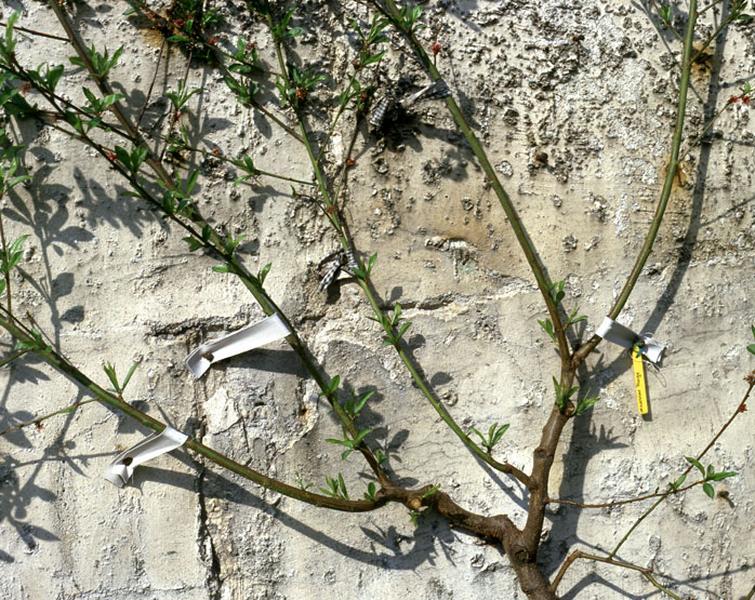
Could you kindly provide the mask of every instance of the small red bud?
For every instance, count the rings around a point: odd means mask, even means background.
[[[741,98],[742,103],[749,106],[751,101],[751,97],[748,95],[742,95]]]
[[[739,96],[731,96],[728,101],[728,104],[733,104],[738,102],[739,98]]]
[[[350,168],[356,165],[356,160],[350,157],[346,159],[346,166]]]
[[[738,412],[741,413],[743,413],[747,411],[747,407],[745,402],[742,402],[738,408]]]
[[[111,162],[115,162],[115,161],[117,157],[115,153],[112,151],[108,150],[107,149],[106,154],[107,159],[111,161]]]
[[[443,50],[442,46],[440,42],[436,40],[432,45],[431,48],[433,55],[437,55]]]

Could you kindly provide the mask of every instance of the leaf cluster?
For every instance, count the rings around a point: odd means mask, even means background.
[[[408,3],[406,5],[401,7],[399,10],[398,16],[399,24],[404,31],[409,32],[415,32],[425,26],[418,22],[422,15],[422,7],[417,5],[412,5]]]
[[[107,48],[101,54],[96,48],[93,44],[85,51],[96,77],[101,80],[105,79],[109,74],[112,69],[118,62],[123,52],[123,46],[119,47],[111,56]],[[88,66],[84,60],[78,56],[73,56],[68,59],[74,65],[87,69]]]
[[[293,64],[289,66],[289,78],[279,77],[276,78],[276,86],[279,92],[282,106],[298,106],[304,102],[319,83],[326,80],[326,76],[321,73],[317,73],[310,69],[301,69]]]
[[[54,94],[58,84],[64,73],[64,65],[57,65],[51,66],[47,63],[42,63],[35,69],[29,69],[25,71],[35,86],[52,94]]]
[[[165,93],[165,95],[170,101],[175,112],[180,112],[190,99],[194,95],[202,92],[202,88],[187,89],[185,82],[180,80],[176,91],[170,91]]]
[[[239,38],[236,44],[236,47],[232,54],[232,58],[236,61],[228,66],[228,70],[239,75],[249,76],[259,74],[264,72],[258,53],[256,46],[254,44],[248,45],[243,38]]]
[[[383,338],[384,345],[389,346],[398,346],[403,336],[411,326],[412,322],[407,320],[402,316],[403,310],[399,302],[393,306],[393,311],[388,313],[379,312],[374,319],[381,324],[386,334]]]
[[[249,155],[245,155],[241,157],[241,159],[232,161],[232,164],[244,172],[244,175],[240,175],[235,179],[234,184],[244,183],[254,178],[260,174],[260,172],[255,166],[253,159]]]
[[[6,275],[12,271],[19,263],[23,256],[23,245],[25,241],[29,236],[27,233],[16,238],[6,249],[0,251],[0,271]],[[5,285],[5,280],[2,283],[3,289]]]
[[[487,435],[483,435],[479,430],[474,427],[470,428],[470,433],[474,433],[480,438],[481,444],[489,455],[492,454],[492,451],[496,445],[500,442],[503,436],[510,427],[508,423],[500,425],[495,423],[490,426]]]
[[[327,438],[326,441],[332,444],[343,446],[347,449],[341,453],[341,459],[345,460],[353,451],[358,449],[359,445],[362,443],[366,436],[372,432],[373,428],[364,428],[366,429],[359,430],[356,435],[352,438],[347,435],[342,439],[336,438]]]
[[[5,66],[10,66],[15,61],[15,56],[16,40],[14,34],[14,26],[20,17],[20,13],[18,11],[14,11],[7,19],[5,32],[3,38],[0,39],[0,58]]]
[[[278,21],[273,23],[271,27],[271,32],[274,39],[278,42],[282,42],[287,39],[299,36],[304,32],[303,28],[290,26],[295,12],[295,8],[291,8],[283,14],[283,15]]]
[[[180,215],[190,219],[195,216],[195,208],[191,197],[196,189],[199,173],[198,169],[191,170],[186,178],[178,187],[168,188],[158,180],[158,182],[164,189],[161,205],[163,211],[167,216]],[[212,230],[208,227],[202,231],[203,240],[206,232],[206,240],[210,240]]]
[[[352,274],[359,280],[366,281],[370,276],[374,266],[377,260],[377,253],[373,253],[363,265],[361,265],[356,269],[354,269]]]
[[[117,161],[123,165],[127,171],[133,175],[137,173],[140,167],[149,155],[149,151],[147,147],[137,146],[133,147],[130,151],[120,146],[116,146],[114,149]]]
[[[136,362],[132,364],[122,382],[119,382],[115,366],[111,363],[105,362],[102,367],[113,387],[112,389],[119,395],[122,395],[131,379],[138,365]]]
[[[747,25],[753,22],[754,18],[751,14],[745,12],[748,4],[747,0],[733,0],[730,7],[729,21],[741,24],[742,25]]]
[[[99,99],[92,91],[85,87],[82,90],[89,104],[85,107],[86,111],[96,116],[98,116],[103,113],[114,104],[125,98],[123,94],[118,93],[110,94]]]
[[[575,386],[568,388],[565,386],[562,387],[556,378],[552,377],[556,398],[555,403],[561,412],[565,412],[570,402],[573,395],[579,390],[579,386]],[[573,413],[575,417],[583,414],[597,403],[600,398],[596,396],[588,396],[578,399]]]
[[[357,396],[351,396],[343,402],[343,407],[345,412],[352,420],[352,421],[358,417],[360,413],[375,393],[375,390],[370,390]]]
[[[707,496],[712,499],[715,497],[715,490],[712,482],[717,482],[737,475],[736,471],[721,471],[717,472],[712,464],[708,465],[706,469],[697,458],[687,456],[685,459],[698,470],[703,478],[703,482],[702,489]],[[683,484],[687,477],[685,473],[669,485],[674,490],[678,490]]]
[[[181,45],[190,45],[193,49],[199,46],[197,40],[212,27],[220,23],[222,18],[218,9],[204,6],[202,0],[175,0],[168,14],[171,23],[179,32],[167,37],[167,41]]]
[[[377,498],[376,493],[377,495],[377,487],[375,482],[368,482],[367,490],[364,494],[364,499],[374,502]]]
[[[382,51],[375,52],[372,46],[378,46],[388,41],[385,30],[390,24],[389,20],[376,14],[371,21],[369,30],[364,31],[358,22],[352,18],[350,21],[351,29],[355,32],[360,41],[360,47],[358,56],[354,63],[355,68],[358,70],[381,61],[385,53]]]
[[[31,106],[22,96],[19,89],[16,85],[16,81],[11,73],[5,71],[0,73],[0,108],[8,115],[16,116],[22,119],[32,117],[40,113],[36,108]],[[10,144],[5,135],[0,146],[4,149]]]
[[[24,340],[20,339],[16,341],[15,348],[16,351],[21,351],[42,352],[49,351],[51,348],[45,341],[41,333],[37,331],[33,330],[29,332],[32,339]]]
[[[548,291],[550,297],[556,305],[559,305],[565,296],[565,280],[559,280],[551,284]],[[547,318],[543,320],[538,320],[538,323],[542,328],[555,343],[556,337],[554,325],[551,319]],[[579,307],[578,307],[568,314],[565,325],[567,327],[586,320],[586,315],[578,315]]]
[[[6,134],[4,130],[0,130],[0,197],[20,184],[30,180],[30,176],[21,172],[21,161],[20,154],[23,149],[23,146],[12,144],[10,139]],[[3,98],[0,94],[0,109],[3,105]]]
[[[231,76],[224,76],[224,82],[237,99],[244,107],[248,107],[252,106],[255,97],[259,91],[259,86],[254,82],[249,80],[245,82],[238,80]]]
[[[322,493],[331,497],[337,498],[345,500],[349,500],[349,497],[346,485],[342,474],[340,473],[334,478],[326,476],[326,481],[327,487],[321,487],[320,490]]]

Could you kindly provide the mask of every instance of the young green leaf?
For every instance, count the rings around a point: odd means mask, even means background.
[[[565,294],[564,287],[565,289],[565,280],[561,280],[556,282],[552,283],[549,289],[549,293],[551,297],[556,304],[560,303],[563,298],[564,298]]]
[[[349,439],[327,438],[326,442],[338,445],[344,446],[348,449],[342,452],[341,457],[342,460],[346,460],[350,454],[354,451],[355,445],[353,441]]]
[[[345,482],[343,477],[341,473],[339,473],[338,477],[338,481],[340,492],[340,493],[344,499],[348,499],[349,497]]]
[[[739,473],[732,471],[721,471],[723,472],[712,473],[708,478],[709,480],[714,481],[720,481],[735,476]]]
[[[684,458],[691,464],[698,469],[702,476],[705,477],[706,475],[705,469],[702,464],[698,460],[693,457],[688,456]]]
[[[568,389],[569,390],[562,388],[558,380],[554,377],[552,377],[556,398],[555,405],[562,411],[565,409],[567,404],[570,399],[578,390],[578,386],[574,386]]]
[[[4,63],[8,65],[12,62],[15,52],[16,42],[14,38],[14,26],[20,17],[20,13],[18,11],[14,11],[7,19],[5,34],[4,39],[4,43],[0,44],[0,57],[2,57]]]
[[[335,375],[328,384],[324,392],[327,397],[336,392],[340,385],[341,380],[339,375]]]
[[[10,273],[20,262],[23,256],[23,245],[25,241],[29,236],[28,233],[20,236],[10,244],[5,253],[0,258],[1,259],[0,270],[4,273]]]
[[[403,337],[410,327],[411,327],[412,323],[411,321],[405,321],[398,329],[397,335],[399,339],[400,338]]]
[[[16,340],[15,350],[18,351],[28,350],[29,351],[44,350],[50,347],[45,342],[41,334],[36,331],[31,331],[31,339],[27,340]]]
[[[440,490],[440,485],[432,485],[427,491],[422,494],[421,499],[426,499],[431,497],[438,493]]]
[[[553,324],[549,318],[544,320],[537,320],[542,329],[549,335],[551,339],[555,341],[555,333],[554,329]]]
[[[598,401],[600,397],[586,397],[578,401],[575,411],[575,415],[579,416],[594,406]]]
[[[187,236],[182,239],[189,245],[189,252],[193,252],[203,247],[203,243],[199,240],[192,236]]]
[[[133,363],[129,369],[121,385],[121,391],[124,392],[133,375],[138,366],[138,363]]]
[[[258,280],[260,285],[263,285],[266,278],[272,267],[272,263],[267,263],[260,269],[257,275]]]
[[[364,439],[368,435],[373,431],[373,428],[365,428],[367,429],[360,430],[352,441],[353,441],[354,448],[359,445]]]
[[[110,363],[104,362],[102,367],[114,389],[116,393],[121,394],[121,388],[118,381],[115,367]]]
[[[714,488],[710,483],[704,483],[702,487],[703,487],[703,490],[708,497],[712,499],[715,497],[715,493]]]
[[[365,492],[364,497],[367,500],[375,502],[376,496],[377,490],[375,482],[369,482],[367,489],[367,492]]]
[[[359,414],[364,407],[368,401],[374,394],[376,390],[369,390],[369,391],[361,395],[353,407],[352,412],[355,416]]]
[[[170,91],[165,93],[166,97],[168,97],[173,107],[174,111],[178,112],[181,111],[191,98],[193,96],[201,92],[202,88],[187,89],[183,80],[180,80],[176,91]]]
[[[576,307],[569,315],[567,321],[567,325],[573,325],[580,322],[588,320],[586,315],[578,315],[579,307]]]

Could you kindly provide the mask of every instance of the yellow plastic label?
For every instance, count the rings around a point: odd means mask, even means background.
[[[645,375],[645,368],[639,346],[635,345],[632,350],[632,357],[634,377],[635,387],[638,409],[640,414],[644,415],[648,413],[648,408],[647,385]]]

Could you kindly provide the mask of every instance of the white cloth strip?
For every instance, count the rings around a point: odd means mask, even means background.
[[[425,99],[440,99],[448,97],[450,95],[450,91],[444,80],[438,80],[426,86],[415,93],[401,100],[402,107],[407,108],[415,103]]]
[[[201,345],[189,354],[185,361],[187,367],[198,380],[214,363],[262,346],[285,337],[292,333],[279,314],[275,313],[259,322],[243,328],[225,336]]]
[[[641,335],[613,320],[609,317],[605,317],[603,321],[597,330],[596,335],[608,341],[628,349],[630,349],[636,344],[640,345],[640,353],[646,357],[654,364],[658,364],[660,361],[665,348],[665,344],[659,342],[649,335]]]
[[[108,467],[104,478],[120,488],[124,487],[131,478],[136,467],[148,461],[183,445],[189,437],[168,426],[162,432],[153,434],[143,440],[131,448],[118,455]]]

